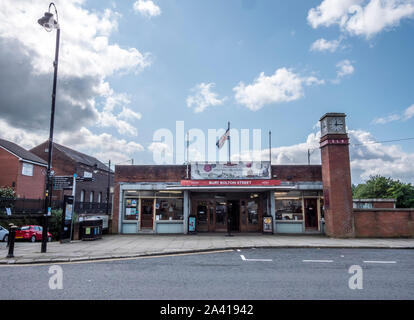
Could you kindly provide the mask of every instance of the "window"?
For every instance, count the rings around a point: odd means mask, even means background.
[[[250,224],[257,225],[259,221],[258,220],[258,205],[256,201],[252,200],[250,201],[248,201],[247,210],[248,208],[248,223]]]
[[[275,203],[276,219],[277,220],[295,220],[299,221],[303,220],[302,202],[301,198],[293,198],[289,199],[276,199]]]
[[[136,198],[132,199],[128,198],[129,199],[125,199],[124,219],[125,220],[138,220],[138,214],[139,216],[138,207],[138,201],[140,201]]]
[[[33,176],[33,164],[25,163],[23,161],[22,171],[22,175],[29,176]]]
[[[159,220],[183,220],[183,199],[177,198],[158,198],[156,201],[156,219]]]
[[[85,190],[81,190],[80,198],[80,202],[84,202],[85,200]]]
[[[98,197],[98,203],[102,203],[102,192],[99,192]]]
[[[90,193],[89,203],[90,201],[92,203],[94,200],[94,193],[92,190]]]

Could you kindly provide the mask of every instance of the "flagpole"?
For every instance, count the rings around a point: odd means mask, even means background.
[[[271,142],[271,132],[269,129],[269,155],[270,165],[271,163],[272,157]]]
[[[187,159],[186,163],[187,161],[186,165],[187,163],[186,171],[187,181],[189,178],[189,130],[187,133]]]
[[[231,151],[230,136],[230,122],[228,122],[228,133],[229,131],[228,138],[228,162],[230,165],[231,161]]]

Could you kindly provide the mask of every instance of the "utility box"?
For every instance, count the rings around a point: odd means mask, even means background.
[[[80,222],[80,239],[83,240],[92,240],[101,239],[102,237],[102,229],[103,220],[101,219],[90,219]]]

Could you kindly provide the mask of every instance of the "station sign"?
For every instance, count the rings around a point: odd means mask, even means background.
[[[212,187],[229,186],[281,186],[281,180],[267,180],[263,179],[259,180],[248,180],[244,179],[242,180],[181,180],[181,186],[208,186]]]

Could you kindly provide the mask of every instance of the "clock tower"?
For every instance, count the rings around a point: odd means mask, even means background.
[[[321,138],[320,143],[322,166],[322,175],[324,199],[325,232],[328,236],[335,237],[354,237],[353,221],[352,219],[353,211],[350,163],[349,152],[349,139],[346,130],[345,119],[346,115],[342,113],[327,113],[320,119],[321,129]]]

